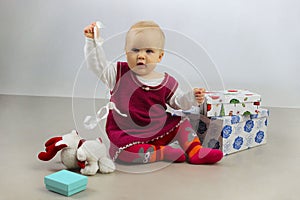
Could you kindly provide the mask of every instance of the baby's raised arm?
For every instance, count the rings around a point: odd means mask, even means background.
[[[85,44],[84,51],[87,67],[88,69],[92,70],[103,83],[107,85],[109,89],[113,89],[114,86],[116,81],[116,65],[114,64],[109,63],[106,59],[106,58],[102,45],[101,39],[99,31],[96,34],[95,30],[98,31],[100,30],[98,29],[94,29],[95,25],[96,27],[96,22],[94,22],[84,28],[84,34],[86,38],[86,42]],[[99,36],[98,40],[96,42],[95,39],[95,35]]]

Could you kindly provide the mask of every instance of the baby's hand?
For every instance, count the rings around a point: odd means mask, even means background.
[[[84,28],[84,35],[89,38],[94,39],[94,27],[96,26],[96,22],[94,22]]]
[[[193,92],[194,91],[195,98],[197,102],[199,105],[203,103],[205,99],[205,89],[203,88],[194,88]]]

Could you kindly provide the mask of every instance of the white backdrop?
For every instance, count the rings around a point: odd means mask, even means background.
[[[299,55],[300,51],[300,1],[294,0],[254,0],[250,1],[236,0],[164,0],[153,0],[149,1],[141,0],[81,0],[51,0],[46,1],[30,0],[25,1],[9,0],[1,0],[0,5],[1,44],[0,65],[0,94],[34,95],[43,96],[72,96],[76,75],[79,74],[74,95],[80,97],[94,97],[97,78],[90,72],[84,69],[83,56],[84,37],[82,31],[84,26],[99,18],[106,26],[103,30],[103,37],[107,39],[112,38],[106,42],[107,57],[113,58],[122,51],[123,35],[113,36],[127,30],[134,22],[145,19],[157,21],[167,32],[167,44],[166,48],[172,51],[176,50],[178,55],[167,53],[162,65],[170,66],[189,80],[192,85],[206,86],[210,89],[235,88],[244,88],[262,94],[263,105],[279,107],[300,107]],[[190,63],[196,64],[204,77],[195,76],[195,72]],[[104,93],[100,86],[96,91],[96,97],[102,97]],[[215,66],[209,61],[204,49],[208,53]],[[183,58],[192,62],[187,63]]]

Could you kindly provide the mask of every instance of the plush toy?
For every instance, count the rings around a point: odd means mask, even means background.
[[[61,150],[61,162],[69,169],[76,169],[81,168],[80,172],[85,175],[95,175],[98,170],[102,173],[110,173],[115,170],[115,166],[113,162],[107,155],[106,147],[102,142],[101,138],[97,138],[96,140],[89,140],[87,141],[81,138],[74,129],[72,132],[62,136],[54,137],[48,140],[45,144],[45,152],[41,152],[37,155],[40,160],[47,161],[51,160],[57,153],[57,152]]]

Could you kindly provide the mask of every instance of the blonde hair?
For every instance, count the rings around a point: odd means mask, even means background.
[[[130,31],[133,30],[137,31],[137,33],[141,32],[146,29],[149,28],[158,31],[161,37],[162,46],[162,50],[164,48],[165,40],[165,35],[160,26],[153,21],[139,21],[131,26],[126,35],[126,40],[125,47],[127,44],[127,39]]]

